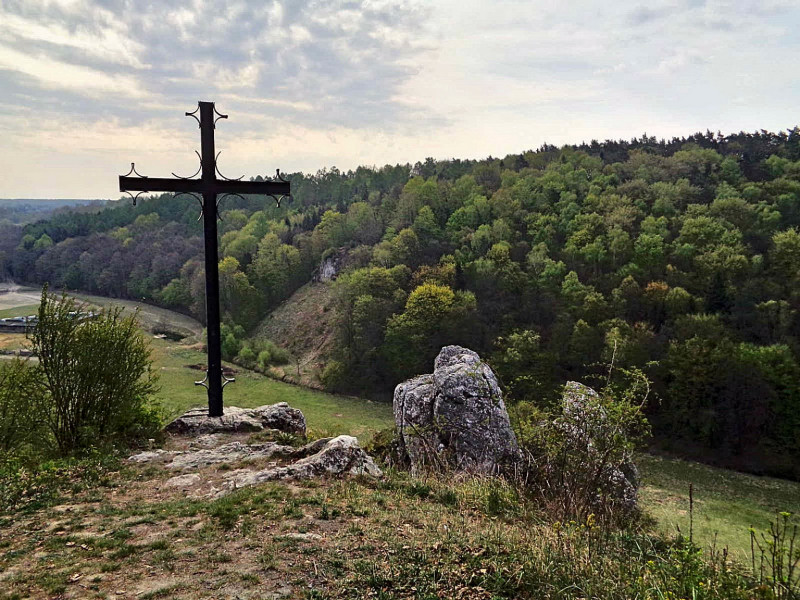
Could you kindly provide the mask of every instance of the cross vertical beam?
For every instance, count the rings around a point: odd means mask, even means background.
[[[206,287],[207,344],[208,352],[207,376],[209,417],[223,416],[222,367],[220,323],[217,229],[217,194],[213,191],[203,191],[203,209]],[[214,125],[214,105],[210,102],[199,102],[201,138],[201,163],[202,171],[201,178],[205,189],[212,190],[216,179]]]
[[[147,192],[168,192],[202,194],[202,214],[204,226],[205,269],[206,283],[206,313],[208,364],[206,380],[195,383],[207,387],[209,416],[218,417],[223,415],[223,387],[229,380],[223,381],[221,350],[217,231],[218,206],[218,194],[262,194],[272,196],[280,207],[281,198],[290,195],[290,184],[277,171],[277,179],[270,181],[242,181],[216,177],[218,170],[216,161],[214,133],[216,120],[228,118],[217,111],[213,102],[199,102],[198,109],[186,115],[197,119],[201,132],[201,175],[200,179],[182,178],[173,179],[151,178],[139,175],[132,164],[131,170],[127,175],[119,177],[120,191],[128,193],[135,190],[134,205],[139,194]]]

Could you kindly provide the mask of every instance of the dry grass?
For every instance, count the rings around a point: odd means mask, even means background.
[[[610,533],[588,523],[551,523],[507,485],[483,479],[444,480],[414,478],[405,473],[389,472],[382,481],[357,478],[274,483],[239,490],[217,500],[203,495],[237,465],[201,469],[203,484],[184,492],[164,485],[171,473],[156,465],[126,466],[108,475],[99,486],[66,496],[59,505],[0,518],[0,598],[187,598],[330,598],[646,598],[734,598],[755,594],[748,581],[707,565],[692,548],[633,530]]]
[[[268,339],[288,350],[292,356],[291,364],[280,367],[273,367],[273,374],[285,380],[316,388],[320,387],[319,377],[333,349],[334,343],[334,317],[332,288],[329,284],[312,282],[303,286],[265,318],[257,328],[254,337]]]

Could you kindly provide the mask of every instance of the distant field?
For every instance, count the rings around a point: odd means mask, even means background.
[[[21,316],[33,315],[37,313],[39,306],[38,302],[37,304],[29,304],[10,308],[0,309],[0,319]]]
[[[753,526],[758,531],[766,530],[778,511],[787,511],[796,515],[800,514],[800,483],[765,477],[758,477],[686,461],[642,455],[637,459],[643,475],[642,501],[647,510],[658,522],[663,532],[674,533],[679,528],[684,535],[689,536],[689,483],[694,485],[694,508],[693,530],[695,542],[707,547],[716,542],[718,549],[727,546],[734,557],[743,560],[749,556],[750,548],[749,526]]]
[[[171,330],[181,333],[194,339],[186,341],[199,341],[202,335],[203,328],[202,324],[192,317],[141,302],[77,293],[72,295],[80,301],[86,302],[99,307],[105,307],[113,305],[120,306],[129,311],[139,310],[138,318],[144,328],[152,331],[160,326],[167,327]]]
[[[33,288],[26,288],[16,287],[11,291],[6,291],[1,287],[2,292],[0,295],[0,311],[4,312],[8,310],[20,310],[25,307],[38,306],[41,294],[40,290]],[[8,314],[3,317],[11,316],[19,316],[15,314]]]
[[[752,476],[689,462],[644,455],[638,457],[643,482],[641,497],[645,510],[657,520],[659,529],[669,534],[679,530],[686,536],[689,532],[689,483],[694,485],[694,519],[693,532],[695,541],[706,548],[715,542],[718,548],[727,547],[736,559],[744,562],[749,555],[749,526],[764,531],[777,511],[800,513],[800,483]],[[237,369],[236,382],[225,388],[225,404],[248,407],[285,401],[304,412],[309,428],[320,434],[350,434],[358,436],[363,443],[378,430],[392,425],[391,405],[354,398],[333,395],[287,384],[229,365]],[[140,317],[148,330],[159,324],[166,323],[193,335],[180,343],[151,337],[153,356],[161,377],[161,390],[158,395],[168,418],[173,418],[190,407],[206,405],[205,390],[192,382],[203,378],[203,372],[188,366],[205,364],[205,355],[198,344],[186,343],[200,338],[202,325],[189,317],[140,303],[84,295],[80,297],[96,305],[120,304],[129,309],[140,308]],[[12,316],[35,313],[36,304],[30,304],[29,291],[18,297],[19,307],[1,306],[0,315]],[[24,342],[24,335],[10,334],[0,338],[0,345]],[[38,292],[33,290],[33,299],[38,300]]]

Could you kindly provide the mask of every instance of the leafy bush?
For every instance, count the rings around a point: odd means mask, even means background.
[[[249,368],[253,368],[256,363],[256,355],[254,351],[250,348],[245,346],[239,352],[236,358],[236,363]]]
[[[138,329],[135,315],[123,316],[121,308],[111,308],[89,318],[83,307],[64,295],[60,298],[51,297],[45,286],[42,295],[38,324],[31,337],[34,351],[39,358],[44,394],[42,417],[46,421],[59,452],[64,455],[110,441],[155,435],[161,423],[151,396],[157,389],[157,374],[152,368],[150,350]]]
[[[37,415],[41,406],[43,391],[38,367],[29,365],[27,361],[15,360],[0,362],[0,451],[7,456],[13,453],[18,454],[32,445],[39,445],[43,421]]]
[[[649,433],[649,425],[642,411],[649,393],[649,381],[639,369],[617,370],[627,385],[613,385],[610,370],[606,385],[599,394],[590,388],[572,382],[565,387],[560,405],[555,413],[545,411],[529,403],[520,403],[512,413],[519,440],[528,463],[525,473],[525,486],[541,497],[553,518],[560,520],[585,520],[591,514],[606,522],[625,520],[635,514],[638,472],[632,461],[632,452]]]
[[[342,362],[335,360],[331,360],[326,365],[320,377],[323,387],[329,391],[341,391],[345,386],[346,382],[347,368]]]

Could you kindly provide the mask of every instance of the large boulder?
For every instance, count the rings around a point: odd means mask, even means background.
[[[519,447],[508,416],[497,379],[491,369],[474,351],[458,346],[448,346],[443,348],[435,360],[433,373],[414,378],[400,384],[395,388],[393,408],[402,451],[414,470],[430,467],[485,474],[498,474],[516,462],[519,456]]]
[[[272,405],[266,405],[255,408],[247,409],[230,406],[225,408],[223,416],[219,417],[209,417],[207,408],[196,408],[190,410],[167,425],[165,431],[176,434],[187,435],[195,435],[217,433],[239,433],[260,431],[266,429],[273,429],[302,436],[306,434],[306,422],[304,416],[300,410],[290,407],[287,403],[282,402]]]

